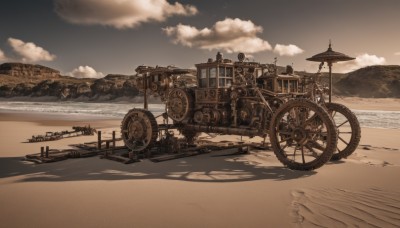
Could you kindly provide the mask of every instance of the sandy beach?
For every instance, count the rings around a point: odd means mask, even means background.
[[[400,227],[400,185],[398,181],[400,173],[400,129],[384,129],[362,128],[362,138],[358,148],[349,158],[336,162],[330,162],[315,171],[295,171],[285,168],[270,150],[254,150],[244,155],[216,157],[211,153],[158,163],[146,160],[127,165],[96,157],[69,160],[46,164],[36,164],[22,160],[26,154],[39,152],[41,146],[47,145],[51,148],[65,149],[71,144],[97,140],[97,136],[84,136],[49,142],[33,143],[24,143],[30,136],[48,131],[59,131],[68,129],[72,126],[89,124],[109,137],[113,129],[119,129],[121,119],[106,119],[83,116],[79,118],[52,114],[0,112],[0,220],[3,227],[322,227]],[[399,99],[380,101],[373,99],[344,98],[338,101],[354,109],[400,110]],[[237,141],[237,135],[223,138]]]

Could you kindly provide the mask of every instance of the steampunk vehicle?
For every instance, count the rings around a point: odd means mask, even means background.
[[[171,67],[153,67],[141,66],[135,69],[139,78],[138,85],[146,94],[148,90],[152,95],[159,95],[165,104],[165,113],[157,117],[147,110],[147,101],[144,109],[132,109],[127,113],[122,121],[121,132],[125,145],[133,152],[140,154],[148,153],[155,146],[160,144],[173,145],[172,150],[177,150],[183,146],[192,144],[200,133],[206,133],[247,136],[251,137],[258,136],[264,138],[269,137],[272,149],[279,160],[290,169],[301,170],[312,170],[320,167],[330,160],[335,153],[343,153],[338,157],[345,157],[344,150],[338,150],[338,129],[330,113],[338,112],[348,114],[342,106],[331,105],[321,106],[324,102],[317,98],[318,84],[314,82],[305,84],[300,77],[293,74],[293,70],[289,66],[285,74],[278,74],[276,64],[261,64],[256,62],[246,61],[243,53],[238,54],[238,62],[223,58],[222,54],[218,53],[215,60],[211,59],[204,63],[196,64],[196,71]],[[172,130],[178,130],[184,137],[182,142],[174,138]],[[160,116],[163,121],[156,122]]]

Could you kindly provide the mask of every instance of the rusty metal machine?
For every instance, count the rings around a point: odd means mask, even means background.
[[[246,61],[243,53],[239,53],[237,62],[224,58],[219,52],[215,60],[210,58],[204,63],[195,64],[196,70],[188,70],[171,67],[151,67],[141,66],[136,69],[139,87],[146,93],[159,95],[165,104],[165,113],[156,117],[146,109],[147,101],[144,109],[131,109],[122,120],[121,133],[126,146],[135,153],[147,153],[157,144],[163,143],[173,150],[177,150],[184,145],[192,144],[200,132],[208,133],[247,136],[251,137],[258,136],[265,139],[269,136],[271,146],[276,156],[283,164],[291,169],[300,170],[312,170],[320,167],[330,160],[333,154],[337,150],[338,134],[335,123],[327,110],[305,95],[306,93],[300,89],[300,78],[294,75],[289,66],[286,74],[278,75],[274,64],[262,64],[255,62]],[[172,130],[178,130],[184,137],[183,142],[176,139],[168,140],[173,134]],[[163,119],[156,122],[159,117]]]

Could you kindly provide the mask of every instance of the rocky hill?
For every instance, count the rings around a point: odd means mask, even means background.
[[[338,95],[349,96],[355,96],[369,98],[386,98],[391,97],[400,98],[400,65],[385,65],[383,66],[371,66],[359,69],[350,73],[345,77],[338,81],[335,85],[338,91]]]
[[[79,79],[67,76],[61,76],[59,71],[43,66],[37,65],[14,63],[5,63],[0,66],[0,97],[6,98],[17,97],[24,98],[53,97],[62,100],[79,100],[86,101],[111,100],[123,97],[131,98],[140,94],[134,83],[134,77],[126,75],[109,75],[100,79],[91,79],[89,78]]]
[[[48,78],[56,78],[60,76],[60,72],[51,68],[40,65],[27,64],[19,63],[4,63],[0,65],[0,74],[8,75],[12,76],[28,78],[39,78],[37,79],[43,78],[41,79]]]

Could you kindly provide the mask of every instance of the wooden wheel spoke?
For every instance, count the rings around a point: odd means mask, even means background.
[[[301,149],[302,156],[302,160],[303,164],[305,164],[305,160],[304,151],[304,146],[302,146]]]
[[[293,160],[295,160],[296,150],[297,152],[297,146],[296,146],[294,151],[293,154]]]
[[[318,143],[314,141],[312,141],[307,144],[308,145],[312,148],[314,148],[321,151],[324,151],[325,149],[323,146]]]
[[[338,137],[341,141],[347,145],[348,145],[348,142],[347,142],[342,138],[339,136]]]
[[[349,120],[347,120],[341,124],[335,127],[339,128],[345,124],[349,122]]]
[[[313,151],[313,148],[307,144],[304,146],[311,151],[311,155],[315,158],[318,158],[319,154],[317,152],[316,153],[314,149]]]

